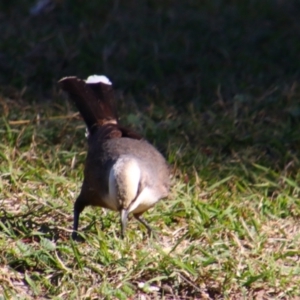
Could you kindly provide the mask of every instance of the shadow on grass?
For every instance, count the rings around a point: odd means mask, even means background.
[[[60,78],[67,75],[77,75],[83,78],[92,73],[105,73],[115,82],[116,88],[121,87],[127,96],[132,96],[137,102],[173,105],[184,107],[191,103],[198,109],[209,106],[215,101],[215,94],[220,86],[225,101],[231,101],[235,95],[244,94],[258,95],[272,87],[291,83],[299,78],[300,63],[298,57],[300,49],[298,18],[300,10],[299,1],[247,1],[178,1],[117,1],[111,2],[87,1],[53,1],[56,5],[53,10],[33,16],[29,13],[32,3],[18,0],[8,4],[1,4],[2,18],[0,50],[0,81],[3,86],[21,89],[26,87],[25,97],[39,100],[53,98],[53,91],[57,89],[55,82]]]
[[[239,1],[171,1],[125,1],[104,2],[94,1],[55,1],[54,9],[34,16],[29,13],[32,3],[17,0],[12,3],[1,4],[2,14],[2,38],[0,42],[0,80],[3,95],[37,101],[52,99],[50,106],[60,98],[56,81],[65,75],[76,75],[83,78],[92,73],[106,73],[115,84],[121,111],[128,116],[124,123],[131,123],[151,141],[167,154],[166,139],[174,149],[186,145],[197,153],[196,158],[206,155],[209,161],[212,152],[220,158],[250,152],[263,163],[273,164],[283,169],[298,152],[300,139],[298,133],[300,109],[298,84],[300,65],[299,55],[300,49],[298,18],[300,6],[298,1],[285,2],[272,0],[243,2]],[[137,107],[148,117],[144,117],[137,113]],[[196,162],[189,158],[188,167]]]
[[[53,211],[50,209],[45,209],[42,207],[38,207],[38,209],[31,210],[26,213],[18,213],[16,214],[8,213],[2,210],[0,222],[1,222],[2,231],[8,233],[16,238],[21,238],[24,243],[39,242],[41,237],[45,237],[55,242],[59,239],[65,240],[69,238],[70,234],[64,231],[60,226],[56,226],[55,223],[61,223],[66,221],[61,219],[58,215],[54,221]],[[47,220],[47,215],[51,216],[51,220]]]

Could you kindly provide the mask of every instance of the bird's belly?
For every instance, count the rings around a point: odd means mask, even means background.
[[[132,204],[131,204],[129,208],[129,212],[136,213],[141,213],[147,210],[153,206],[155,205],[155,204],[160,198],[157,194],[157,192],[147,187],[142,190],[142,191]]]
[[[118,202],[116,197],[111,197],[109,194],[102,197],[102,199],[105,205],[105,207],[114,211],[118,211],[120,210],[120,206]]]

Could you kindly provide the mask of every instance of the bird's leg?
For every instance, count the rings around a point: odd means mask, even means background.
[[[74,206],[74,210],[73,227],[72,238],[73,240],[77,240],[78,238],[78,230],[79,218],[80,214],[83,210],[85,206],[83,199],[81,195],[79,195],[79,196],[76,200]]]
[[[74,213],[73,226],[72,238],[73,240],[77,240],[78,236],[77,229],[78,231],[78,227],[80,212],[78,210],[74,209]]]
[[[128,211],[124,209],[122,209],[121,212],[121,236],[123,240],[125,236],[125,234],[128,218]]]
[[[151,234],[155,235],[155,233],[152,229],[150,225],[146,222],[146,220],[141,217],[141,214],[134,214],[134,217],[141,223],[146,227],[149,238],[151,235]]]

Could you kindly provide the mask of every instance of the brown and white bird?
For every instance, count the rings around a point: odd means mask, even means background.
[[[108,78],[104,76],[92,75],[86,80],[82,80],[76,77],[66,77],[60,80],[59,84],[63,90],[67,92],[81,114],[87,126],[88,132],[88,152],[85,165],[84,179],[80,193],[74,205],[74,220],[72,238],[76,240],[80,214],[87,205],[98,206],[120,212],[121,220],[121,236],[124,237],[129,212],[145,226],[150,234],[151,228],[141,215],[161,199],[168,195],[170,183],[169,168],[164,158],[158,150],[136,133],[120,125],[118,119],[114,102],[114,98],[112,85]]]

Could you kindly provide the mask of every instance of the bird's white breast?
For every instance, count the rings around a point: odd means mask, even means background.
[[[109,192],[107,197],[106,202],[113,210],[117,210],[122,206],[128,206],[136,197],[138,190],[140,179],[141,174],[139,166],[137,161],[133,158],[129,156],[121,156],[115,163],[112,167],[109,173],[108,184],[109,188]],[[109,200],[109,204],[107,203]]]
[[[144,212],[145,211],[151,207],[159,200],[159,195],[158,197],[157,192],[152,189],[148,187],[145,187],[141,192],[136,199],[131,205],[129,208],[129,212],[136,213]]]

